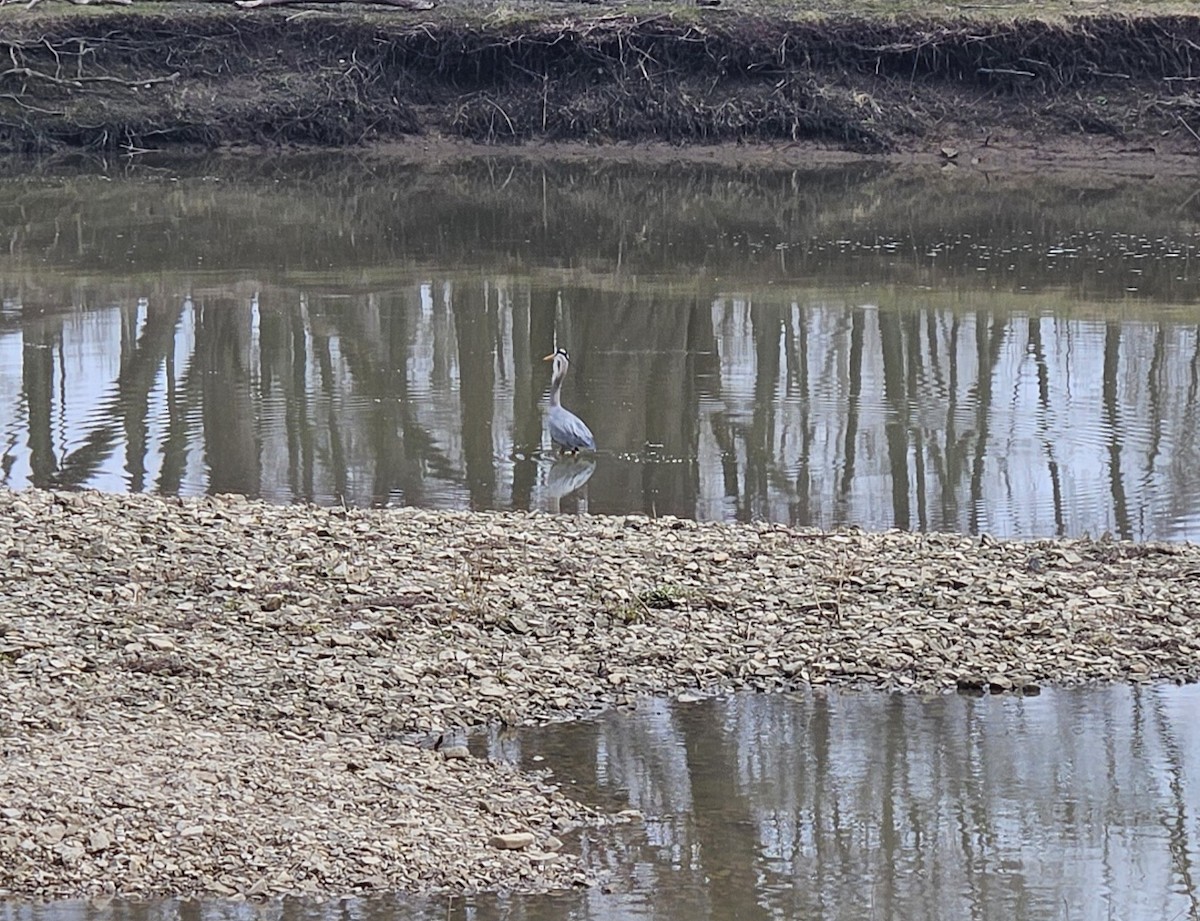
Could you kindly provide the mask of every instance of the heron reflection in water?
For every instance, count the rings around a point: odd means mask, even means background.
[[[596,469],[595,459],[575,456],[556,458],[550,469],[545,484],[546,493],[553,498],[560,499],[577,491],[587,484]]]
[[[561,388],[569,367],[570,359],[568,352],[561,347],[542,360],[553,361],[553,367],[547,419],[552,442],[561,452],[575,454],[582,450],[594,451],[596,446],[592,432],[580,418],[561,405]]]
[[[544,493],[552,502],[552,509],[557,512],[564,511],[563,500],[568,500],[568,508],[573,504],[579,513],[586,513],[588,500],[586,486],[596,468],[595,458],[574,454],[558,456],[551,466],[544,485]]]

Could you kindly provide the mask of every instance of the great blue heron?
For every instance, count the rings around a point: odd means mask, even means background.
[[[595,451],[595,442],[592,432],[578,416],[561,406],[560,395],[562,384],[569,367],[569,353],[564,349],[560,348],[542,360],[553,361],[553,366],[548,417],[548,423],[552,442],[563,452],[575,453],[582,449]]]

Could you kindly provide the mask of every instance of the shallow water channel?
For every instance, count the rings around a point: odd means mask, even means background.
[[[257,906],[222,902],[89,905],[82,903],[0,908],[0,921],[126,921],[258,919],[269,921],[409,921],[413,919],[673,919],[862,919],[1030,921],[1107,918],[1142,921],[1200,917],[1200,720],[1200,687],[1157,686],[1047,690],[1035,697],[903,696],[842,692],[750,696],[686,703],[647,702],[634,712],[474,739],[474,753],[550,771],[573,795],[607,809],[637,808],[645,821],[611,830],[591,831],[568,841],[602,877],[597,887],[546,896],[490,895],[429,899],[394,896],[318,904],[294,900]]]
[[[3,167],[0,208],[7,244],[0,256],[0,483],[179,493],[236,492],[281,501],[563,510],[964,531],[1021,536],[1101,534],[1173,538],[1200,536],[1200,272],[1196,267],[1200,202],[1192,180],[1109,176],[999,176],[969,168],[917,171],[858,164],[816,169],[480,160],[437,165],[317,156]],[[540,359],[558,344],[574,356],[563,399],[595,430],[599,455],[556,463],[540,418],[550,370]]]

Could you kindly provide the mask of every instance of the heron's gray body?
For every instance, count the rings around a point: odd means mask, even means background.
[[[548,414],[548,421],[552,442],[564,450],[577,451],[581,449],[595,450],[594,437],[585,423],[577,416],[560,405],[551,405]]]
[[[559,349],[546,359],[554,361],[550,397],[550,405],[547,416],[548,424],[552,442],[562,451],[576,452],[585,449],[591,451],[595,450],[594,436],[586,424],[578,416],[561,406],[561,387],[569,366],[569,356],[565,349]]]

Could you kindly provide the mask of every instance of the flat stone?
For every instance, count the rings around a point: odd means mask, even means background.
[[[493,680],[485,680],[479,684],[478,692],[481,696],[493,698],[508,697],[511,693],[506,687]]]
[[[524,832],[516,832],[512,833],[504,833],[493,835],[489,840],[490,846],[497,849],[517,850],[529,847],[534,843],[535,837],[532,833]]]
[[[56,852],[59,860],[64,867],[73,868],[78,865],[85,855],[85,851],[83,847],[77,843],[62,843],[57,847]]]
[[[111,840],[107,832],[102,828],[98,828],[93,830],[89,833],[88,840],[87,849],[92,852],[100,852],[109,848],[111,844]]]

